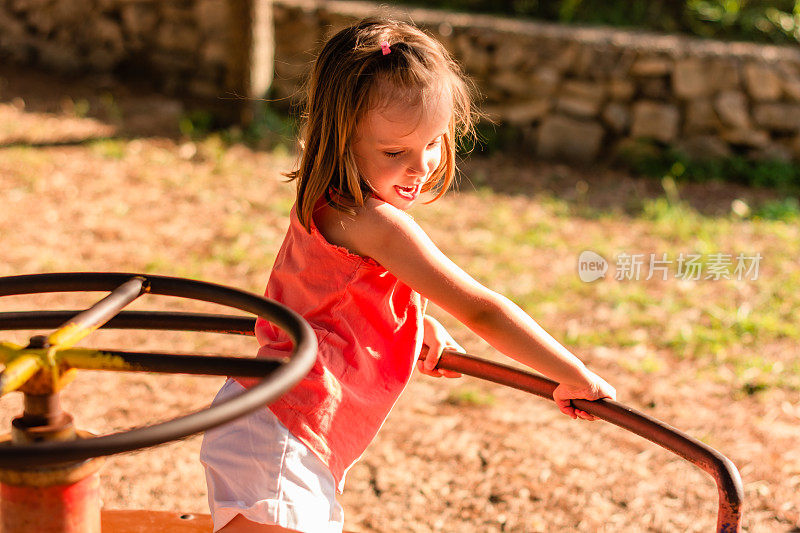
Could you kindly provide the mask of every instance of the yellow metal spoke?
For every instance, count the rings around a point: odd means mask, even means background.
[[[15,390],[23,385],[43,366],[41,357],[35,354],[23,353],[7,363],[5,368],[0,375],[0,396]]]
[[[59,350],[70,348],[82,339],[100,327],[120,312],[121,309],[149,290],[149,286],[146,279],[139,277],[134,277],[117,288],[104,298],[85,311],[77,315],[47,336],[47,344]]]
[[[52,332],[47,338],[48,343],[52,346],[59,348],[69,348],[91,333],[99,327],[99,325],[86,326],[81,324],[71,322],[61,326],[60,328]]]
[[[20,351],[24,347],[8,342],[0,342],[0,363],[5,365],[18,355]]]
[[[38,391],[33,394],[57,392],[74,379],[75,371],[69,367],[55,348],[29,348],[6,342],[0,342],[0,361],[5,365],[5,369],[0,375],[0,396],[12,391],[19,390],[25,392]],[[40,370],[44,373],[38,378],[34,378]]]

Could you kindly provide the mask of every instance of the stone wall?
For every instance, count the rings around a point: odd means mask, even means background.
[[[444,42],[478,85],[483,96],[482,107],[498,123],[511,125],[522,131],[525,143],[540,156],[585,161],[604,158],[641,137],[660,144],[679,146],[695,156],[723,156],[734,155],[800,160],[800,51],[796,48],[712,41],[602,28],[588,28],[414,9],[399,12],[383,8],[377,11],[410,19]],[[303,78],[321,42],[335,30],[376,11],[375,5],[360,2],[275,0],[276,59],[273,89],[276,98],[296,99]]]
[[[158,89],[170,94],[212,100],[222,96],[260,94],[268,87],[272,47],[271,32],[271,3],[266,0],[4,0],[0,5],[0,60],[23,65],[32,65],[64,73],[109,72],[150,81]]]
[[[411,19],[444,42],[477,83],[483,97],[481,108],[495,121],[515,127],[527,145],[540,156],[585,161],[601,159],[641,137],[663,145],[676,145],[695,155],[727,156],[732,154],[800,160],[800,48],[711,41],[601,28],[585,28],[419,9],[397,10],[365,2],[304,0],[248,0],[4,0],[0,5],[0,60],[76,73],[95,71],[139,76],[170,94],[200,97],[234,107],[236,101],[219,99],[231,95],[261,96],[270,82],[273,47],[272,20],[274,16],[274,96],[277,106],[300,100],[301,84],[320,45],[332,32],[360,18],[378,13]]]

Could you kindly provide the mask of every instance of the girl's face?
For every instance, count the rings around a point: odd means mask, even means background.
[[[452,113],[452,103],[447,91],[442,90],[432,99],[420,105],[399,99],[368,110],[357,124],[351,148],[360,175],[380,199],[402,210],[408,209],[419,196],[421,188],[441,162],[443,150],[443,136],[448,131]]]

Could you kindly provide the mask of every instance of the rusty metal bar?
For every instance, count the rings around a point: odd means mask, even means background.
[[[195,331],[226,334],[253,335],[256,318],[233,315],[177,312],[141,311],[122,311],[100,327],[114,329],[133,329],[187,331]],[[64,311],[30,311],[0,312],[0,330],[42,329],[57,326],[80,311],[62,310]]]
[[[61,360],[73,368],[88,370],[130,371],[147,372],[246,377],[262,377],[275,371],[282,365],[287,363],[290,359],[278,360],[259,358],[167,353],[137,352],[113,350],[91,350],[71,349],[60,352]]]
[[[86,310],[73,317],[49,335],[46,340],[47,345],[61,349],[69,348],[116,315],[127,305],[148,291],[148,281],[141,277],[134,277],[113,290],[110,294]]]
[[[739,471],[729,459],[713,448],[658,420],[617,402],[605,399],[596,401],[573,400],[574,406],[604,420],[643,437],[682,457],[711,475],[717,485],[719,497],[717,528],[717,533],[737,533],[741,531],[741,506],[743,498],[743,489]],[[558,383],[541,376],[505,365],[449,350],[445,350],[436,368],[451,370],[534,394],[553,401],[552,394]]]

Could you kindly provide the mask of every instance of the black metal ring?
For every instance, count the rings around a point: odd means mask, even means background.
[[[265,365],[264,379],[243,393],[205,409],[164,422],[109,435],[66,442],[45,442],[26,445],[0,446],[0,467],[33,467],[85,460],[94,457],[114,454],[156,445],[186,437],[220,425],[251,412],[275,400],[306,375],[315,362],[317,349],[316,337],[311,327],[300,315],[278,303],[254,294],[216,284],[179,278],[131,273],[58,273],[0,277],[0,296],[56,292],[111,291],[134,276],[145,278],[150,285],[148,293],[205,301],[238,309],[258,316],[274,323],[287,333],[295,345],[289,361],[278,366]],[[230,357],[232,363],[242,359]],[[229,333],[242,333],[237,330]]]

